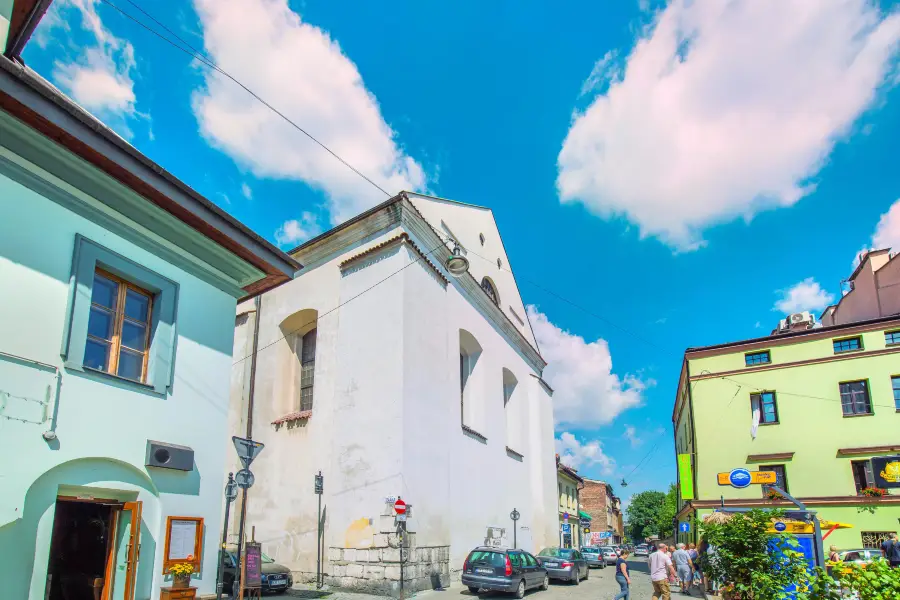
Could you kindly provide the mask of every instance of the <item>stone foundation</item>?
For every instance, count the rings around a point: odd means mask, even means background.
[[[329,547],[325,581],[326,585],[362,592],[387,596],[399,596],[401,575],[401,551],[396,533],[376,535],[376,543],[383,541],[383,545],[362,549]],[[409,546],[403,549],[403,560],[402,567],[404,592],[413,592],[439,588],[450,585],[450,573],[449,566],[450,546],[416,546],[414,532],[406,535]]]

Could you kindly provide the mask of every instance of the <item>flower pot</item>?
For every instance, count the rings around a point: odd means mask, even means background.
[[[190,574],[185,575],[177,575],[173,576],[173,580],[172,585],[173,588],[190,588],[191,578]]]

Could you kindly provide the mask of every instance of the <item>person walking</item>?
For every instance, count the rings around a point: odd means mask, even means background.
[[[829,551],[829,555],[827,561],[826,571],[829,576],[833,576],[834,563],[840,562],[840,560],[837,545],[831,545]]]
[[[889,562],[890,566],[896,568],[900,567],[900,541],[898,541],[898,533],[892,533],[889,539],[885,540],[881,547],[884,558]]]
[[[617,559],[616,564],[615,580],[620,586],[620,593],[615,596],[613,600],[630,600],[630,575],[628,571],[627,560],[630,553],[626,548],[621,553]]]
[[[690,543],[688,546],[688,554],[690,555],[693,566],[693,580],[695,584],[702,585],[702,573],[699,558],[699,551],[694,543]]]
[[[672,562],[667,553],[667,547],[665,543],[659,543],[657,552],[653,553],[648,559],[651,582],[653,587],[653,600],[671,600],[669,581],[669,575],[674,576],[675,572]]]
[[[680,582],[682,594],[688,594],[692,583],[693,575],[693,563],[690,555],[685,548],[685,543],[677,543],[675,552],[672,555],[672,560],[677,574],[677,578]]]

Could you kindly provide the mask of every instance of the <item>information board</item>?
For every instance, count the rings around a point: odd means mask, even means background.
[[[244,588],[257,588],[261,587],[261,544],[254,542],[248,542],[245,547],[244,565],[245,574]]]
[[[199,523],[194,520],[188,520],[172,519],[170,527],[170,534],[167,559],[172,561],[187,560],[190,556],[192,559],[195,552],[195,543],[197,536],[197,530]]]

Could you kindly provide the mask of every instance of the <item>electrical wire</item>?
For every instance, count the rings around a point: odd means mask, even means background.
[[[376,183],[283,113],[253,91],[236,78],[220,67],[210,59],[196,50],[168,28],[131,0],[126,0],[140,11],[187,46],[186,48],[179,45],[131,15],[109,0],[100,0],[144,29],[160,38],[179,50],[195,59],[229,79],[281,118],[355,173],[388,197],[393,196]]]
[[[226,77],[331,155],[371,185],[389,197],[392,195],[357,169],[323,143],[236,78],[220,67],[210,58],[198,50],[133,0],[125,0],[161,28],[176,38],[184,47],[141,21],[118,6],[110,0],[100,0],[147,31],[198,61],[202,64]],[[596,313],[534,281],[523,277],[521,280],[601,321],[642,342],[649,346],[671,355],[671,350],[663,348],[610,319]],[[779,390],[779,394],[840,403],[840,399],[822,397]],[[761,390],[750,382],[739,382],[722,376],[717,378]],[[467,252],[493,263],[491,260],[467,248]],[[874,407],[895,408],[891,405],[870,403]],[[327,315],[358,296],[357,296],[321,315]],[[257,351],[270,346],[285,338],[280,338]],[[237,364],[250,357],[248,356],[234,362]],[[511,268],[497,267],[512,273]]]

